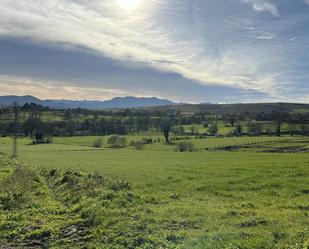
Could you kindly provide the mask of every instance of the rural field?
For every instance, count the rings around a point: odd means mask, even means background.
[[[56,249],[64,245],[85,248],[294,248],[304,249],[309,247],[309,139],[298,137],[224,137],[199,139],[192,136],[189,141],[195,146],[195,151],[181,153],[176,150],[178,141],[168,144],[161,143],[149,144],[141,151],[129,146],[121,149],[109,148],[106,143],[107,138],[102,136],[102,148],[92,148],[93,141],[101,137],[84,136],[86,137],[55,137],[52,144],[32,144],[32,140],[25,138],[19,139],[19,156],[16,161],[8,159],[11,152],[11,138],[0,138],[1,167],[0,172],[1,185],[0,196],[0,242],[12,244],[22,242],[26,246],[48,246]],[[128,142],[142,139],[143,135],[127,136]],[[20,186],[15,184],[13,188],[11,181],[19,181]],[[14,196],[9,196],[6,190]],[[23,190],[28,194],[22,195]]]
[[[309,0],[59,0],[0,0],[0,249],[309,249]]]

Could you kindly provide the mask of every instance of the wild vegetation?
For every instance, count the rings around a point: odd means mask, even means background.
[[[63,171],[55,169],[41,170],[34,169],[27,165],[9,165],[13,163],[2,159],[0,170],[1,177],[0,204],[0,231],[0,243],[9,247],[76,248],[155,248],[163,247],[168,248],[175,248],[183,241],[185,233],[180,229],[174,229],[162,226],[149,217],[153,211],[147,207],[148,199],[142,197],[133,190],[131,184],[122,179],[108,179],[97,173],[89,174],[67,170]]]

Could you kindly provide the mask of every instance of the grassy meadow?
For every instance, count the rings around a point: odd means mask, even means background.
[[[33,208],[28,207],[22,211],[23,218],[19,218],[25,229],[32,230],[26,239],[8,232],[0,235],[0,242],[16,240],[27,241],[32,238],[40,240],[40,234],[49,246],[56,248],[60,246],[57,240],[65,226],[66,217],[75,214],[73,221],[76,227],[74,231],[78,231],[78,224],[85,224],[85,220],[90,219],[82,200],[96,212],[89,227],[81,226],[82,231],[90,231],[86,238],[75,241],[76,246],[85,243],[90,248],[301,248],[309,248],[309,140],[290,137],[281,138],[273,137],[257,137],[189,139],[197,147],[195,152],[180,153],[176,151],[177,143],[170,145],[159,143],[147,145],[144,150],[137,150],[133,148],[115,149],[108,148],[105,137],[103,148],[97,149],[89,147],[97,137],[82,137],[54,138],[53,144],[31,145],[31,140],[23,138],[19,142],[19,156],[17,165],[22,164],[26,168],[34,168],[40,172],[38,183],[45,192],[54,194],[43,196],[49,201],[33,201],[38,209],[42,204],[47,214],[39,225],[34,223],[38,222],[35,217],[29,225],[26,218],[34,214],[39,216]],[[17,173],[10,166],[13,162],[7,159],[11,149],[11,140],[3,137],[0,141],[0,149],[2,161],[0,176],[8,178]],[[95,187],[98,180],[88,181],[79,175],[100,175],[112,182],[127,181],[133,187],[119,191],[112,190],[107,187]],[[111,200],[109,205],[101,204],[101,199],[81,190],[84,185],[93,187],[95,192],[115,195],[115,202]],[[67,173],[79,187],[76,193],[83,199],[70,203],[76,197],[68,185],[56,185]],[[1,228],[11,224],[6,209],[1,207]],[[121,200],[125,201],[131,193],[134,197],[132,202],[124,203],[123,207],[119,204]],[[107,228],[114,229],[112,235],[102,235]],[[128,136],[129,141],[142,139],[141,136]],[[65,242],[69,246],[75,244],[68,237]],[[12,215],[21,215],[16,206]],[[59,172],[54,176],[50,177],[51,172]],[[63,214],[58,210],[69,209]],[[59,211],[51,215],[53,208]],[[60,194],[60,190],[64,193],[65,197]],[[82,172],[76,176],[74,172]],[[39,235],[34,236],[36,231]]]

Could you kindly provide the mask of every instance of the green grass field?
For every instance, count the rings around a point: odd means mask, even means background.
[[[196,139],[195,136],[191,136],[189,142],[193,143],[197,150],[212,149],[219,147],[226,146],[241,145],[255,143],[264,143],[285,140],[296,140],[292,137],[239,137],[220,137],[216,138],[212,137],[203,139]],[[91,146],[96,139],[101,138],[103,139],[103,147],[108,148],[107,139],[109,137],[91,136],[84,136],[82,137],[56,137],[53,139],[55,144],[83,146]],[[156,139],[160,138],[160,141],[164,141],[163,136],[153,136],[145,134],[146,135],[136,135],[126,136],[129,144],[131,140],[132,141],[139,141],[145,138],[152,138]],[[146,146],[146,150],[160,150],[164,151],[168,150],[175,149],[175,146],[167,146],[161,143],[158,143]],[[176,145],[179,141],[174,141]],[[25,140],[22,141],[25,142]]]
[[[194,139],[190,140],[197,148],[197,152],[187,153],[175,152],[176,145],[167,145],[159,143],[147,145],[142,152],[129,147],[124,149],[108,149],[105,142],[103,149],[95,149],[87,146],[91,145],[96,137],[75,137],[73,138],[54,138],[54,144],[38,145],[29,145],[30,139],[21,139],[19,143],[19,162],[45,169],[70,170],[87,174],[98,173],[110,179],[122,178],[130,182],[136,194],[145,200],[144,207],[148,210],[147,221],[154,230],[155,236],[160,237],[158,230],[175,233],[176,239],[168,244],[159,243],[154,246],[144,244],[137,248],[301,248],[309,248],[309,152],[309,139],[264,137],[222,138]],[[5,159],[10,152],[11,146],[9,138],[1,138],[0,143],[0,151]],[[213,149],[228,146],[239,146],[236,150],[230,151]],[[273,148],[290,148],[291,151],[277,151],[273,152]],[[130,136],[127,140],[138,140],[145,136]],[[121,223],[129,218],[121,215]],[[303,151],[291,149],[302,146]],[[109,248],[126,248],[121,246]],[[138,208],[137,214],[142,213]]]

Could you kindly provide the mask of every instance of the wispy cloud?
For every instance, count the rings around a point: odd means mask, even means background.
[[[97,100],[107,100],[112,98],[115,96],[133,96],[133,95],[142,97],[153,96],[151,95],[146,95],[142,93],[124,91],[120,89],[108,89],[92,87],[80,87],[70,84],[66,82],[62,82],[44,81],[44,85],[41,81],[35,80],[28,78],[14,77],[6,75],[0,75],[0,95],[34,95],[42,99],[56,99]],[[58,95],[55,98],[55,93]]]
[[[277,4],[281,1],[249,0],[229,1],[196,0],[193,4],[191,0],[151,0],[143,1],[140,7],[133,9],[124,9],[119,6],[118,1],[96,0],[58,0],[48,1],[34,0],[30,1],[12,0],[0,0],[0,36],[26,37],[39,43],[53,43],[69,49],[75,46],[83,46],[100,55],[115,59],[130,67],[146,66],[165,72],[173,72],[195,81],[202,85],[221,85],[243,89],[249,89],[276,95],[281,93],[283,89],[289,89],[286,82],[293,80],[298,73],[295,65],[300,64],[304,67],[305,60],[301,50],[308,42],[308,33],[295,34],[296,27],[301,28],[308,18],[305,14],[299,15],[284,16]],[[248,10],[248,4],[252,7],[254,11],[268,15],[252,15]],[[292,42],[287,42],[291,37],[300,37]],[[309,79],[309,76],[303,73],[303,80]]]
[[[254,9],[255,10],[259,12],[268,12],[274,15],[275,16],[279,16],[279,13],[277,7],[275,5],[263,0],[243,0],[243,1],[248,3],[251,4]],[[309,0],[304,0],[307,1]]]
[[[257,37],[257,39],[264,40],[271,40],[275,38],[276,36],[276,34],[265,32],[261,32]]]

